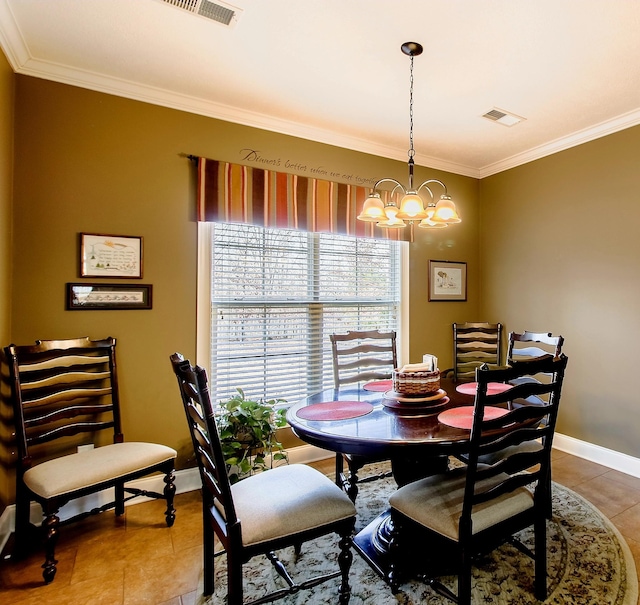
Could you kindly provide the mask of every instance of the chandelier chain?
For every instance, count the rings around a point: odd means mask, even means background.
[[[410,129],[410,134],[409,138],[410,142],[410,147],[408,153],[409,160],[413,158],[415,154],[413,138],[413,92],[414,78],[413,73],[414,59],[413,54],[410,58],[410,100],[409,107]]]

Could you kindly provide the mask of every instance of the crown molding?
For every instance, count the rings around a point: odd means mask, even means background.
[[[478,171],[478,178],[484,178],[571,148],[640,124],[640,110],[635,110],[564,137],[563,137],[492,164],[485,166]]]

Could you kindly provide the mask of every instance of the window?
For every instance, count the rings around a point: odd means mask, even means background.
[[[330,333],[351,330],[381,329],[399,331],[400,299],[400,243],[386,240],[359,238],[330,234],[265,228],[251,225],[227,223],[200,223],[201,254],[200,275],[200,296],[198,329],[199,337],[199,363],[207,366],[213,402],[223,400],[234,394],[239,386],[248,397],[281,398],[291,402],[333,385]]]

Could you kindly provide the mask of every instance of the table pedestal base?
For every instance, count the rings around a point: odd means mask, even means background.
[[[354,548],[381,578],[388,583],[389,562],[388,543],[391,519],[390,518],[390,511],[386,510],[377,517],[355,536],[353,540]]]
[[[457,573],[456,566],[457,557],[455,551],[446,540],[439,541],[416,528],[408,542],[405,538],[401,560],[397,562],[402,578],[401,582],[414,578],[420,579],[432,585],[432,579]],[[390,558],[388,548],[392,525],[389,508],[376,518],[353,538],[354,549],[384,581],[389,585]],[[434,588],[439,594],[443,594],[438,588]]]
[[[388,583],[389,561],[389,543],[393,527],[389,508],[377,517],[355,536],[353,541],[355,549],[384,581]],[[409,483],[425,477],[446,472],[448,468],[448,456],[438,456],[420,459],[412,458],[396,458],[391,461],[394,478],[400,487]]]

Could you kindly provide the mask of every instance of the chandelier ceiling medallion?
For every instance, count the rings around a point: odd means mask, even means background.
[[[410,125],[408,159],[409,176],[407,188],[394,178],[382,178],[375,183],[371,193],[364,203],[361,214],[357,218],[363,221],[376,222],[377,226],[390,229],[406,227],[407,221],[411,226],[419,220],[418,227],[434,229],[447,227],[448,225],[461,222],[454,203],[448,194],[446,186],[442,181],[435,179],[426,180],[415,189],[413,182],[414,174],[414,159],[415,153],[413,139],[413,67],[414,57],[423,53],[423,47],[417,42],[406,42],[401,47],[402,52],[410,58],[410,98],[409,109]],[[394,185],[386,202],[383,201],[378,187],[384,183],[390,183]],[[436,204],[432,189],[428,186],[435,184],[440,186],[445,190]],[[420,194],[423,189],[431,196],[426,207]],[[393,198],[396,193],[402,193],[399,208]]]

